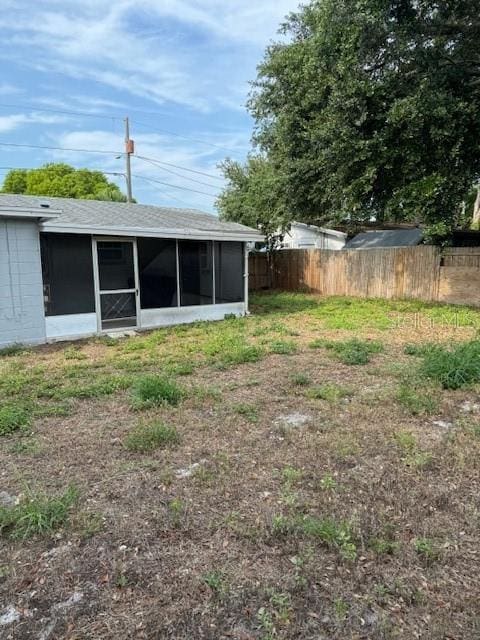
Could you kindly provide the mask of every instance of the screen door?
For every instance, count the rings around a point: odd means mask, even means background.
[[[110,330],[137,327],[137,315],[138,281],[135,256],[135,241],[97,240],[96,247],[98,266],[98,290],[100,325],[102,330]]]

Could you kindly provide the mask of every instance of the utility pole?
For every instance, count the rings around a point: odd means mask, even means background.
[[[133,202],[132,189],[131,166],[131,155],[134,154],[134,141],[130,139],[129,123],[129,119],[127,116],[124,121],[125,123],[125,148],[126,170],[127,194],[127,202]]]

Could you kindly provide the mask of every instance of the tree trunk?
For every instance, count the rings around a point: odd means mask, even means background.
[[[473,230],[474,229],[479,229],[480,231],[480,184],[477,188],[477,194],[474,206],[472,225]]]

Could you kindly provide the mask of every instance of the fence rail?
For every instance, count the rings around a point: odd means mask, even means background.
[[[417,299],[427,301],[439,301],[480,306],[480,247],[447,249],[442,252],[438,247],[428,246],[416,247],[335,251],[331,250],[286,250],[278,251],[269,256],[256,254],[250,257],[250,289],[255,290],[271,288],[294,291],[301,290],[327,295],[336,295],[371,298]]]

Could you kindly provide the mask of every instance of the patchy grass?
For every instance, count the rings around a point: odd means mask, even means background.
[[[71,486],[58,496],[51,497],[39,494],[28,493],[15,507],[0,507],[0,536],[25,539],[37,535],[49,535],[66,523],[71,508],[78,498],[78,491],[75,487]]]
[[[143,409],[168,405],[177,406],[181,401],[186,393],[174,380],[158,375],[151,374],[138,377],[134,383],[132,389],[132,406],[136,409]]]
[[[28,427],[31,421],[29,410],[24,406],[14,403],[11,403],[0,406],[0,436],[6,435],[18,430]]]
[[[426,377],[439,382],[446,389],[458,389],[465,386],[480,382],[480,340],[473,340],[473,341],[457,344],[450,347],[437,346],[436,348],[432,348],[423,354],[423,363],[419,371]]]
[[[70,345],[50,345],[0,358],[0,406],[21,409],[28,418],[28,437],[21,426],[0,439],[2,523],[1,599],[19,610],[21,618],[4,629],[11,637],[100,637],[104,640],[141,636],[187,640],[200,637],[288,640],[292,638],[385,638],[424,636],[432,639],[478,637],[477,603],[480,599],[475,559],[480,543],[476,497],[480,491],[480,411],[476,376],[458,377],[459,366],[475,371],[475,346],[462,347],[478,340],[480,312],[411,302],[321,298],[304,294],[274,293],[252,297],[251,317],[165,328],[121,340],[93,339]],[[444,385],[444,364],[426,375],[425,365],[440,352],[455,354],[453,379],[462,385]],[[82,504],[64,494],[70,484],[81,488]],[[84,593],[84,600],[62,609],[73,593]],[[356,366],[366,355],[372,365]],[[39,488],[32,496],[25,485]]]
[[[127,449],[134,452],[145,453],[153,451],[157,449],[178,444],[180,437],[176,428],[157,421],[147,422],[142,421],[131,430],[125,439],[124,444]]]
[[[311,387],[307,392],[307,397],[314,399],[319,399],[334,403],[338,402],[343,399],[354,395],[354,391],[350,388],[334,383],[324,383],[324,384]]]
[[[361,340],[356,338],[345,341],[326,341],[323,345],[326,349],[331,350],[337,359],[344,364],[351,365],[365,365],[369,363],[373,355],[383,351],[383,345],[377,341],[369,341]]]
[[[22,344],[14,344],[6,347],[0,348],[0,357],[6,357],[13,356],[25,353],[30,350]]]

